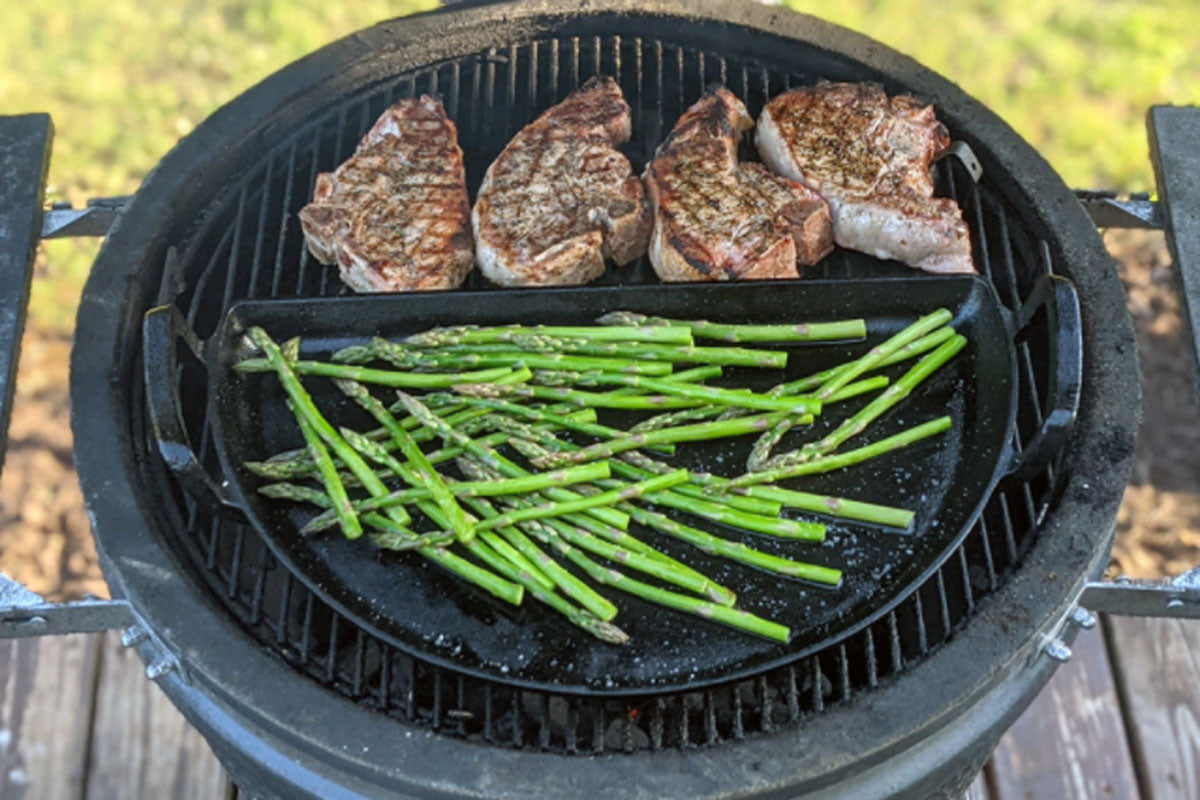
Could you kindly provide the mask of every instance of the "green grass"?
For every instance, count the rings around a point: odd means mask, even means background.
[[[3,113],[50,111],[57,127],[48,198],[82,205],[88,197],[131,193],[164,153],[214,109],[284,64],[338,37],[376,21],[435,5],[433,0],[157,0],[9,0],[0,29],[0,95]],[[1152,190],[1143,119],[1146,108],[1154,102],[1200,102],[1200,6],[1186,0],[1081,2],[1074,0],[980,1],[932,4],[909,0],[843,0],[837,3],[790,0],[789,5],[863,32],[909,54],[953,80],[993,108],[1045,154],[1071,185]],[[45,244],[34,286],[30,325],[69,332],[78,295],[97,246],[91,240],[68,240]]]

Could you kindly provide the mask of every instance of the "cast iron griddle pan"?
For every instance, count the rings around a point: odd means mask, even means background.
[[[525,686],[571,692],[636,694],[698,687],[794,661],[874,621],[898,603],[959,545],[1011,458],[1009,444],[1015,409],[1015,362],[1012,332],[990,286],[975,277],[632,286],[443,293],[241,302],[232,308],[207,354],[216,443],[232,496],[276,552],[322,599],[386,641],[438,664]],[[968,338],[968,347],[899,406],[845,447],[857,446],[946,413],[954,419],[949,433],[855,467],[787,482],[794,488],[907,507],[917,512],[913,531],[906,534],[831,519],[824,544],[771,539],[667,512],[689,523],[795,559],[840,567],[846,575],[840,588],[820,587],[707,556],[693,547],[631,524],[631,530],[738,592],[739,607],[789,625],[794,635],[784,646],[600,587],[621,609],[616,621],[632,638],[624,647],[598,642],[531,599],[518,609],[496,600],[413,554],[381,553],[365,540],[347,541],[335,532],[304,539],[296,531],[316,511],[295,504],[268,500],[255,491],[264,481],[240,466],[303,443],[274,374],[240,374],[231,367],[252,352],[243,331],[261,325],[278,341],[302,336],[302,357],[320,359],[371,336],[398,337],[434,326],[452,324],[585,324],[614,309],[725,322],[799,322],[864,317],[869,341],[791,346],[787,370],[727,370],[722,382],[765,388],[842,362],[940,306],[955,312],[954,327]],[[681,445],[671,463],[727,475],[741,473],[752,437]],[[306,386],[333,423],[375,427],[324,378],[305,378]],[[830,407],[812,431],[790,434],[784,449],[818,436],[869,399],[865,397]],[[627,427],[636,417],[601,411],[602,422]],[[888,368],[894,379],[910,363]]]

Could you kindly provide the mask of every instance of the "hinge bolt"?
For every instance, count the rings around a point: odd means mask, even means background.
[[[1081,628],[1090,630],[1096,625],[1097,621],[1095,615],[1085,608],[1081,607],[1077,607],[1073,613],[1073,621]]]
[[[1061,663],[1065,663],[1069,661],[1072,655],[1072,651],[1070,647],[1060,639],[1053,639],[1046,642],[1042,651],[1050,658]]]
[[[162,657],[157,659],[147,666],[145,671],[146,677],[152,680],[156,680],[174,669],[175,663],[173,659],[166,657]]]
[[[1180,608],[1184,605],[1184,601],[1178,598],[1172,598],[1167,601],[1166,606],[1167,609],[1176,609]]]
[[[125,629],[122,633],[120,638],[120,642],[123,647],[128,648],[135,646],[146,639],[148,635],[147,631],[139,625],[134,625]]]

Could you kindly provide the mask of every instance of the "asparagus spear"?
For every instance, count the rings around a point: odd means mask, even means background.
[[[817,442],[807,445],[799,450],[777,456],[766,463],[769,468],[778,468],[801,463],[831,452],[846,440],[863,431],[868,424],[911,393],[915,387],[954,356],[966,343],[966,338],[956,335],[922,358],[899,379],[865,407],[848,418],[832,432]]]
[[[635,325],[640,326],[679,327],[689,330],[694,337],[712,339],[738,343],[767,341],[780,342],[798,342],[849,339],[862,339],[866,336],[865,322],[861,319],[821,323],[781,324],[725,324],[702,320],[688,321],[650,317],[630,312],[614,312],[599,317],[596,322],[607,325]]]
[[[469,541],[474,531],[465,514],[437,471],[411,436],[388,411],[362,384],[351,381],[339,380],[334,382],[339,389],[372,415],[381,425],[389,430],[409,463],[412,471],[408,476],[416,480],[409,482],[416,486],[424,486],[449,520],[449,526],[462,542]]]
[[[351,446],[346,443],[318,411],[311,398],[275,343],[262,328],[252,327],[248,332],[251,339],[266,355],[269,362],[273,365],[298,419],[303,418],[311,428],[338,456],[347,467],[362,483],[369,493],[375,496],[387,494],[386,487]],[[402,508],[397,507],[387,510],[386,515],[400,525],[406,524],[410,518]]]
[[[643,448],[648,445],[717,439],[762,432],[783,417],[788,412],[776,412],[722,421],[706,422],[641,432],[625,437],[591,445],[574,452],[548,454],[534,464],[540,468],[547,468],[611,457],[617,453]]]
[[[908,359],[932,349],[954,335],[954,330],[948,326],[944,326],[934,331],[898,348],[876,364],[876,368],[883,368]],[[848,365],[843,364],[794,381],[778,385],[767,393],[775,396],[801,393],[819,387]]]
[[[495,596],[514,605],[520,605],[523,598],[523,585],[508,581],[442,548],[428,545],[417,547],[420,554],[462,578],[479,586]],[[363,514],[363,521],[382,532],[371,536],[372,541],[382,548],[389,549],[396,544],[404,542],[415,542],[421,538],[416,533],[377,513]],[[326,495],[315,491],[305,496],[305,500],[325,509],[332,508],[333,501]]]
[[[565,402],[584,407],[653,410],[690,408],[701,405],[702,401],[685,397],[660,394],[652,395],[624,395],[613,392],[605,393],[588,392],[561,387],[539,386],[498,386],[494,383],[464,383],[453,386],[454,391],[467,396],[492,398],[505,397],[526,397]],[[673,385],[687,385],[674,380]]]
[[[382,370],[344,364],[309,361],[298,361],[291,365],[296,373],[344,379],[393,387],[408,388],[446,388],[459,383],[484,382],[492,381],[513,373],[512,369],[505,367],[458,373],[425,373]],[[235,365],[235,369],[241,372],[272,372],[273,366],[269,359],[252,358],[244,360]]]
[[[874,347],[865,355],[846,365],[817,389],[815,396],[820,400],[825,400],[841,388],[865,372],[876,367],[886,358],[908,344],[949,322],[953,316],[947,309],[940,309],[921,318],[884,342]]]
[[[528,526],[539,531],[538,535],[556,548],[597,582],[637,596],[651,602],[698,616],[773,640],[786,643],[790,637],[790,630],[785,626],[738,609],[724,606],[660,588],[628,577],[616,569],[603,567],[575,548],[570,547],[550,531],[550,525],[531,522]]]
[[[947,430],[951,427],[951,417],[944,416],[866,446],[839,454],[815,458],[806,462],[746,474],[730,480],[723,486],[727,489],[713,488],[717,491],[777,481],[799,476],[826,472],[855,464],[904,447]]]
[[[528,476],[529,472],[498,453],[493,449],[462,434],[449,426],[414,398],[402,392],[396,392],[409,413],[421,419],[426,426],[434,430],[446,441],[461,447],[508,477],[519,477]],[[628,526],[628,515],[610,508],[593,508],[586,512],[598,519],[622,529]],[[570,501],[579,499],[579,495],[567,489],[556,488],[547,490],[546,494],[556,501]]]
[[[513,575],[510,571],[514,570],[522,576],[548,590],[553,590],[555,583],[541,569],[493,531],[480,531],[478,540],[474,538],[463,544],[468,551],[498,572],[523,585],[527,582]],[[417,502],[417,507],[436,524],[443,529],[450,528],[449,519],[435,503],[426,500]]]
[[[681,383],[640,375],[630,375],[611,373],[597,373],[537,372],[533,379],[541,383],[551,380],[557,380],[585,386],[616,385],[645,389],[668,395],[675,395],[725,405],[766,410],[781,410],[804,414],[820,412],[820,404],[806,395],[773,397],[740,390],[732,390],[698,384]]]
[[[566,486],[576,483],[593,481],[610,476],[609,462],[594,462],[583,466],[558,471],[532,474],[525,477],[476,481],[462,481],[447,483],[448,490],[457,498],[461,499],[512,494],[527,494],[558,486]],[[381,498],[372,498],[356,501],[351,504],[353,511],[360,513],[376,510],[394,505],[404,505],[431,498],[430,489],[417,487],[393,492]],[[324,530],[336,523],[336,518],[327,512],[313,519],[301,529],[301,534],[312,534]],[[260,487],[260,493],[285,499],[293,499],[292,484],[277,484]]]
[[[620,502],[656,492],[686,481],[688,477],[687,470],[680,469],[666,475],[657,476],[635,484],[623,484],[608,491],[570,501],[559,501],[508,512],[500,517],[485,520],[479,524],[486,529],[501,525],[511,525],[525,520],[559,516],[601,507],[610,506]]]
[[[499,533],[507,538],[510,543],[538,565],[542,572],[548,576],[561,591],[602,620],[609,621],[616,616],[617,610],[615,606],[557,563],[548,555],[541,550],[518,529],[513,526],[502,526],[497,529]],[[472,498],[466,501],[481,518],[487,519],[497,517],[501,513],[489,502],[482,498]]]
[[[607,342],[599,343],[578,339],[527,336],[514,339],[514,345],[527,351],[573,353],[593,356],[689,363],[768,368],[783,368],[786,364],[788,355],[785,351],[718,347],[673,346],[639,342]],[[509,345],[473,345],[448,348],[453,351],[461,350],[468,352],[475,347],[505,347]]]
[[[288,405],[295,415],[302,434],[308,446],[332,506],[331,510],[345,537],[352,540],[361,537],[363,531],[359,520],[352,507],[348,496],[330,456],[319,436],[303,416],[295,413],[295,406],[289,401]]]
[[[484,351],[485,344],[455,348],[456,352],[448,352],[444,349],[419,351],[411,351],[400,345],[381,339],[374,339],[372,343],[372,352],[378,357],[403,368],[449,368],[515,366],[525,366],[531,369],[564,369],[584,371],[609,371],[662,376],[672,373],[672,366],[669,362],[574,355],[559,352],[529,352],[518,349]]]
[[[502,327],[477,327],[437,328],[405,338],[406,343],[422,347],[438,347],[461,344],[514,341],[518,336],[535,335],[583,339],[589,341],[639,341],[692,345],[692,335],[688,329],[653,326],[634,326],[580,327],[539,325],[535,326],[522,326],[514,325]]]
[[[698,529],[679,523],[663,514],[643,509],[628,503],[624,508],[636,521],[691,544],[707,553],[751,565],[775,573],[834,586],[840,585],[842,573],[837,569],[795,561],[759,551],[739,542],[731,542]]]

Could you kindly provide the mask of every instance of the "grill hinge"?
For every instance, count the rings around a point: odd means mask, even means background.
[[[43,212],[41,239],[94,236],[104,237],[119,217],[130,196],[91,198],[84,209],[73,209],[69,203],[54,203],[49,210]]]

